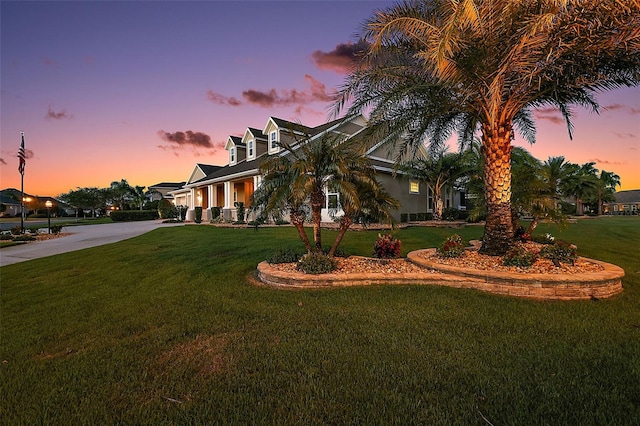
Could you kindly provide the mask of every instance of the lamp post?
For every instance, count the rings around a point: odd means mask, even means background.
[[[50,235],[51,231],[51,223],[50,210],[52,206],[52,202],[49,200],[48,199],[45,203],[45,205],[47,209],[48,227],[48,232]]]

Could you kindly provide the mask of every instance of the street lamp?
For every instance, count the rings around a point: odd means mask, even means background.
[[[47,209],[48,227],[48,232],[50,235],[51,231],[51,223],[50,210],[52,206],[52,202],[49,200],[48,199],[45,203],[45,205]]]

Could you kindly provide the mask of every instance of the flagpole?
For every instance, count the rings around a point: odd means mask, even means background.
[[[25,162],[24,139],[24,131],[21,131],[21,145],[18,156],[20,160],[19,169],[21,176],[21,198],[20,203],[21,209],[20,216],[21,219],[20,224],[21,234],[24,234],[24,178]]]

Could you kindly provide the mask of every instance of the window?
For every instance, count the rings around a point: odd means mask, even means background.
[[[235,163],[235,148],[231,148],[230,151],[230,161],[231,163]]]
[[[409,192],[411,193],[415,193],[415,194],[419,193],[419,182],[414,180],[412,180],[410,181],[410,185]]]
[[[270,148],[273,150],[278,148],[277,133],[277,131],[272,131],[271,130],[269,139],[270,141]]]
[[[331,194],[327,194],[327,208],[330,209],[337,209],[338,207],[338,194],[336,193],[329,193]]]
[[[251,139],[248,143],[248,155],[249,157],[253,157],[254,153],[254,141],[252,140]]]

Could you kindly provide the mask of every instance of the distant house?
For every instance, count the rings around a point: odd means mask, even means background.
[[[628,190],[626,191],[619,191],[614,194],[615,201],[611,202],[605,203],[605,214],[612,215],[637,215],[640,210],[640,190]]]
[[[20,202],[10,197],[4,196],[0,196],[0,205],[2,206],[2,210],[0,212],[0,217],[12,217],[20,215]]]
[[[149,197],[149,201],[155,201],[161,198],[172,198],[167,194],[171,191],[177,190],[183,186],[186,182],[163,182],[153,185],[149,186],[148,189],[151,192]]]
[[[219,207],[225,220],[236,220],[236,208],[240,202],[249,208],[251,196],[262,180],[259,169],[263,161],[274,155],[286,155],[287,151],[281,147],[281,143],[293,145],[328,135],[333,135],[351,138],[356,136],[366,128],[366,120],[362,115],[349,121],[335,120],[313,128],[270,116],[263,128],[248,127],[242,136],[229,136],[224,147],[228,155],[228,164],[224,166],[196,164],[187,181],[181,188],[167,192],[173,199],[175,205],[187,206],[187,220],[194,220],[196,207],[203,207],[203,221],[211,220],[211,207]],[[380,181],[391,195],[400,201],[402,207],[392,215],[399,221],[402,213],[413,214],[433,211],[433,192],[422,183],[408,179],[398,173],[394,173],[394,162],[388,148],[381,143],[372,147],[366,154],[370,159]],[[322,212],[322,220],[326,222],[333,221],[330,213],[339,203],[338,194],[327,191],[325,195],[326,204]],[[460,200],[461,192],[448,188],[443,195],[445,206],[457,207],[464,206],[464,197]],[[418,155],[426,155],[425,149],[421,149]]]

